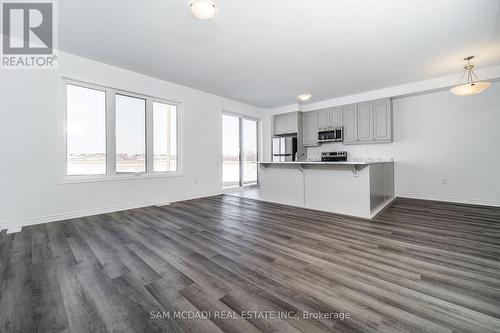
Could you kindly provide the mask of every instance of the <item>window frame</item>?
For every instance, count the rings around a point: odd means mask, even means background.
[[[180,158],[180,125],[179,127],[180,121],[179,105],[171,103],[167,103],[163,100],[154,98],[152,98],[150,102],[150,112],[145,114],[147,117],[149,113],[151,126],[151,130],[146,132],[146,160],[147,158],[146,167],[150,174],[168,174],[175,173],[172,171],[154,171],[154,103],[158,103],[163,104],[172,105],[176,106],[176,139],[177,169],[179,172]],[[150,146],[147,142],[151,142]],[[148,140],[148,135],[150,136]]]
[[[113,103],[116,103],[116,97],[120,96],[144,100],[144,139],[145,168],[145,172],[117,172],[116,167],[117,167],[116,160],[117,153],[116,152],[116,115],[117,109],[115,104],[112,110],[114,119],[113,122],[114,126],[113,127],[114,132],[113,135],[114,140],[112,142],[114,146],[113,159],[111,174],[116,176],[127,175],[131,175],[138,176],[142,175],[147,174],[149,170],[148,155],[148,145],[154,142],[148,143],[148,132],[151,126],[152,131],[152,121],[150,124],[148,121],[148,99],[137,94],[125,93],[115,90],[113,101]]]
[[[59,129],[59,165],[58,169],[59,179],[59,184],[64,184],[107,181],[129,180],[155,178],[163,178],[174,177],[183,175],[182,161],[182,103],[163,98],[156,97],[148,95],[86,82],[69,78],[62,77],[60,86]],[[106,170],[106,174],[102,175],[67,175],[67,169],[67,85],[71,85],[105,92],[105,104]],[[145,100],[145,115],[146,171],[139,173],[116,173],[116,135],[115,131],[116,109],[116,95],[122,95]],[[153,121],[153,102],[176,106],[176,133],[177,171],[154,171],[153,168],[154,137],[153,132],[154,128]]]
[[[259,173],[257,170],[257,178],[255,184],[244,185],[243,176],[243,171],[244,173],[242,162],[243,164],[243,132],[242,128],[243,126],[242,121],[245,120],[256,121],[256,147],[257,151],[256,157],[259,162],[261,154],[260,137],[260,133],[261,119],[255,117],[240,113],[229,111],[224,108],[221,112],[220,124],[221,128],[220,134],[221,154],[220,152],[221,157],[220,174],[222,183],[221,185],[223,193],[227,193],[236,192],[241,190],[260,186],[260,180]],[[223,146],[223,115],[238,117],[239,135],[240,144],[239,149],[240,149],[239,158],[240,168],[239,173],[239,185],[236,187],[224,187],[223,166],[224,155]]]

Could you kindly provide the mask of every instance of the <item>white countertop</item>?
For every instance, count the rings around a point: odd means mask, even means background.
[[[355,161],[337,162],[333,162],[311,161],[304,161],[282,162],[257,162],[257,164],[265,164],[286,165],[368,165],[372,164],[389,163],[393,163],[393,161],[377,161],[373,160],[375,161]]]

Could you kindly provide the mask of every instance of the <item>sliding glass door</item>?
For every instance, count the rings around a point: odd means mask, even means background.
[[[240,124],[239,118],[229,115],[223,114],[223,122],[222,126],[223,136],[223,188],[240,187]]]
[[[257,169],[258,148],[258,121],[237,115],[227,114],[223,114],[222,118],[223,154],[223,188],[232,188],[250,186],[258,185]]]
[[[242,158],[242,186],[248,186],[257,185],[257,121],[253,120],[246,119],[242,119],[241,122],[242,138],[241,142]]]

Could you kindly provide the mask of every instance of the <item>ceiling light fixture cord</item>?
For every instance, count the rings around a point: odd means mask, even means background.
[[[462,74],[462,75],[459,80],[458,79],[457,85],[460,85],[464,77],[467,73],[467,71],[464,71]]]
[[[472,75],[474,76],[476,81],[474,82],[479,82],[479,78],[477,76],[474,71],[472,71]]]
[[[470,60],[469,59],[466,66],[466,70],[468,74],[468,83],[473,83],[473,79],[472,74],[473,65],[470,64]]]

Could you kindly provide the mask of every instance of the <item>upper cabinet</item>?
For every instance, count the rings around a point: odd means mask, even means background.
[[[374,141],[392,141],[392,117],[391,106],[390,101],[387,100],[375,101],[373,105],[374,133]]]
[[[318,144],[319,113],[315,111],[307,112],[303,113],[303,146],[317,146]]]
[[[373,141],[373,105],[370,103],[361,104],[357,105],[357,125],[358,123],[357,133],[358,141],[362,142]]]
[[[280,135],[297,134],[297,138],[299,143],[299,147],[318,146],[318,132],[327,129],[343,126],[344,144],[353,144],[376,143],[392,142],[393,129],[392,128],[392,105],[390,99],[382,99],[373,101],[339,107],[334,107],[322,110],[303,112],[292,112],[273,116],[273,135]]]
[[[327,110],[317,111],[317,127],[320,128],[324,128],[329,127],[329,111]]]
[[[292,113],[281,114],[274,116],[273,121],[274,135],[280,135],[298,133],[298,126],[299,122],[298,120],[299,112],[290,112]]]
[[[346,106],[342,108],[344,132],[344,144],[350,144],[375,143],[392,142],[392,114],[391,103],[389,99],[384,99],[370,102]]]
[[[327,109],[319,111],[318,112],[318,128],[320,129],[332,127],[337,127],[342,126],[343,121],[342,120],[343,116],[342,115],[342,109],[340,108],[329,108],[331,109]]]
[[[339,106],[339,108],[335,108],[330,111],[329,114],[330,126],[337,127],[342,126],[343,124],[343,117],[342,110]]]
[[[343,114],[344,124],[343,122],[344,130],[344,143],[352,143],[357,142],[358,138],[358,130],[357,119],[358,121],[357,112],[357,105],[351,105],[343,108]]]

